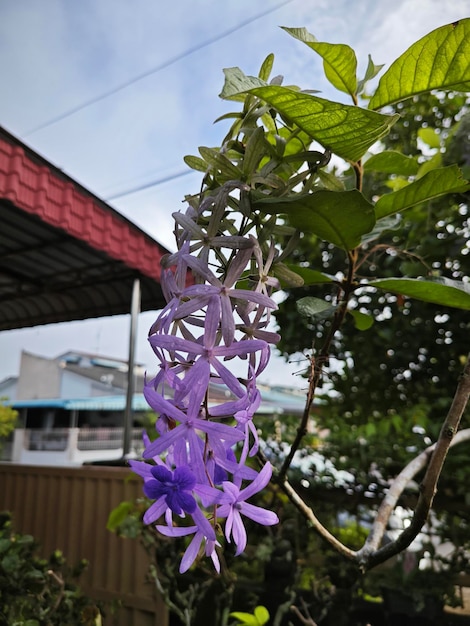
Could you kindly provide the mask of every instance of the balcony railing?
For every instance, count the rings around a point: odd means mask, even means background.
[[[10,438],[2,442],[3,446],[0,450],[0,461],[12,461],[17,463],[34,464],[46,464],[79,465],[85,462],[91,462],[95,460],[107,460],[117,458],[123,453],[123,427],[105,428],[87,428],[20,429],[16,429]],[[130,455],[138,457],[143,453],[142,428],[133,428],[131,432]]]
[[[114,428],[79,428],[77,446],[79,450],[97,450],[118,449],[123,447],[123,427],[116,427]],[[134,428],[131,432],[131,447],[135,452],[139,453],[143,451],[142,433],[142,428]]]
[[[69,429],[65,428],[55,428],[50,430],[36,429],[27,429],[25,432],[25,448],[29,450],[41,451],[64,451],[67,447],[69,433]]]

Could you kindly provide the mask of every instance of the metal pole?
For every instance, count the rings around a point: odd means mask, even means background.
[[[123,457],[126,458],[130,453],[132,433],[133,419],[132,403],[134,392],[135,382],[134,369],[136,336],[138,316],[140,312],[141,302],[140,280],[135,277],[133,285],[131,307],[131,314],[129,344],[128,369],[127,382],[126,404],[124,416],[123,443]]]

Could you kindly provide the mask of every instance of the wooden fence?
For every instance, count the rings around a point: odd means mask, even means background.
[[[103,626],[168,626],[168,613],[163,602],[146,579],[149,562],[147,555],[137,540],[119,538],[105,528],[110,511],[123,500],[132,500],[142,494],[141,480],[136,477],[129,479],[130,471],[122,467],[87,466],[75,468],[29,466],[4,463],[0,466],[0,511],[8,510],[13,514],[15,529],[19,532],[31,534],[40,542],[42,555],[47,556],[56,549],[61,549],[69,564],[74,565],[84,558],[89,561],[89,566],[80,580],[80,586],[90,597],[107,602],[119,601],[122,605],[113,614],[109,610]]]

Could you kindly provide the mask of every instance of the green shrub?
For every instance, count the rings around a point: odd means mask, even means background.
[[[31,535],[16,533],[13,528],[11,513],[0,513],[0,626],[74,626],[78,625],[101,626],[101,611],[95,602],[83,595],[76,583],[81,574],[88,565],[84,559],[74,568],[67,566],[65,558],[59,550],[54,551],[48,559],[42,558],[37,555],[38,544]]]

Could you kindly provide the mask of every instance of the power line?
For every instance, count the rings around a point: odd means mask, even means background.
[[[104,200],[109,201],[123,197],[154,186],[157,186],[164,183],[184,176],[190,174],[195,173],[195,171],[190,169],[186,169],[177,173],[140,185],[136,187],[131,188],[108,197]]]
[[[246,26],[271,13],[294,1],[295,0],[286,0],[265,11],[243,21],[237,25],[201,43],[189,48],[183,52],[171,58],[159,65],[105,92],[78,105],[22,134],[24,138],[43,129],[53,125],[73,115],[78,112],[111,96],[143,79],[160,71],[200,50],[232,34]]]

